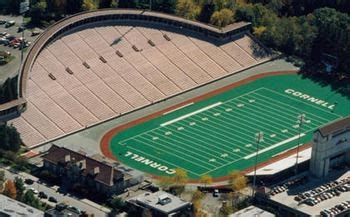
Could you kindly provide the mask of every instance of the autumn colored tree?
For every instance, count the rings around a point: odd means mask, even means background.
[[[6,181],[4,189],[3,194],[13,199],[16,199],[17,192],[16,187],[13,181],[9,180],[7,180],[7,183]]]
[[[205,187],[208,185],[212,184],[213,180],[211,176],[206,174],[206,175],[201,176],[200,181],[202,183],[206,186]]]
[[[241,173],[238,171],[233,171],[229,176],[229,182],[231,186],[231,187],[234,192],[239,191],[247,187],[247,183],[248,181],[246,177]]]
[[[187,19],[195,20],[198,16],[200,13],[200,7],[192,0],[178,0],[176,6],[176,14]]]
[[[234,14],[232,10],[230,9],[224,8],[219,11],[215,11],[212,15],[210,19],[210,23],[217,26],[222,27],[224,27],[229,24],[234,22]]]
[[[187,171],[181,168],[178,168],[174,170],[176,171],[176,172],[173,178],[174,184],[179,185],[184,185],[188,180],[188,176]]]
[[[87,11],[92,10],[96,10],[98,6],[96,2],[93,0],[84,0],[83,3],[82,7],[84,11],[85,10],[89,10]]]
[[[173,178],[171,177],[159,177],[157,184],[162,188],[166,188],[171,186],[173,183]]]
[[[195,217],[199,217],[204,216],[204,214],[201,210],[201,201],[204,197],[205,196],[204,193],[198,190],[197,190],[193,192],[191,201],[193,205],[194,209],[193,212],[194,210],[194,215]]]

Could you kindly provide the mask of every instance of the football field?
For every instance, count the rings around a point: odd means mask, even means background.
[[[200,100],[189,101],[179,107],[166,111],[154,118],[146,119],[140,123],[123,130],[115,130],[114,136],[108,141],[108,145],[114,156],[123,163],[136,169],[158,176],[165,176],[174,174],[176,168],[181,168],[187,171],[190,178],[195,179],[207,174],[215,178],[223,177],[234,170],[243,170],[253,166],[256,153],[256,133],[263,132],[263,139],[259,144],[259,162],[263,162],[280,153],[295,147],[300,137],[300,142],[305,143],[311,141],[313,131],[320,126],[348,115],[350,112],[349,99],[334,92],[328,87],[322,87],[312,81],[295,74],[282,75],[265,77]],[[304,117],[301,125],[300,116]]]

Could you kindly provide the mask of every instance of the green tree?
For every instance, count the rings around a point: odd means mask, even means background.
[[[6,179],[5,178],[5,171],[1,170],[0,171],[0,192],[2,192],[4,186],[3,186]]]
[[[125,202],[119,197],[113,197],[111,201],[110,202],[110,207],[111,207],[113,211],[118,213],[124,210],[125,210],[126,206]]]
[[[82,11],[83,0],[69,0],[69,4],[66,5],[66,11],[68,14],[72,14],[77,13],[81,11]]]
[[[3,125],[1,126],[0,127],[0,149],[7,151],[11,151],[16,152],[20,149],[20,146],[22,142],[20,138],[20,136],[16,129],[12,126]]]
[[[215,5],[212,0],[209,0],[207,3],[203,4],[203,5],[200,12],[198,19],[200,21],[205,23],[209,23],[210,21],[210,19],[215,10]]]
[[[112,0],[100,0],[99,3],[98,8],[110,8],[112,3]]]
[[[233,22],[234,22],[234,15],[232,10],[224,8],[219,11],[214,12],[210,19],[210,23],[217,26],[222,27],[224,27],[229,24]]]
[[[118,3],[118,8],[136,8],[136,1],[134,0],[119,0]]]
[[[31,17],[31,23],[35,25],[40,25],[42,20],[43,19],[46,12],[47,6],[47,5],[46,1],[42,0],[41,0],[32,5],[29,12],[29,16]]]
[[[27,190],[24,194],[22,198],[22,202],[31,206],[38,209],[42,209],[40,208],[42,207],[40,202],[38,198],[36,198],[33,191],[31,190]]]
[[[22,179],[18,177],[15,177],[14,182],[16,189],[17,197],[16,195],[17,200],[21,200],[24,193],[25,189],[24,183]]]

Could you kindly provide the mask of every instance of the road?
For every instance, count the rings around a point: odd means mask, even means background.
[[[108,209],[105,208],[97,204],[93,205],[95,206],[90,205],[94,203],[90,201],[88,204],[86,199],[80,200],[74,198],[69,196],[70,195],[64,195],[56,191],[57,188],[53,187],[51,188],[47,186],[42,183],[38,183],[38,178],[34,177],[29,174],[23,173],[16,174],[12,172],[11,172],[7,169],[1,168],[5,171],[5,175],[6,179],[14,180],[16,178],[14,177],[19,177],[23,179],[29,178],[35,181],[32,185],[27,185],[27,188],[33,188],[36,190],[41,191],[47,194],[49,198],[51,196],[52,196],[58,200],[58,202],[64,202],[68,205],[70,205],[78,208],[83,211],[86,211],[88,215],[93,214],[97,217],[103,217],[107,216]],[[55,203],[50,202],[45,199],[41,201],[48,203],[52,206],[55,206]]]

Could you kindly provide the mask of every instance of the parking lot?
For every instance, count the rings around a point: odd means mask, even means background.
[[[312,216],[334,216],[350,210],[350,172],[338,172],[328,179],[318,179],[310,178],[307,180],[298,179],[299,181],[292,183],[288,182],[277,186],[273,188],[270,194],[270,198],[275,201],[283,201],[284,205],[297,209]]]
[[[12,60],[8,63],[4,65],[0,65],[0,84],[4,82],[8,77],[14,77],[18,72],[19,66],[20,68],[21,51],[18,46],[17,48],[11,47],[8,45],[4,45],[2,42],[0,45],[0,51],[9,51],[13,57],[12,56]],[[10,35],[14,37],[17,39],[21,37],[22,37],[22,32],[18,32],[18,27],[21,26],[22,22],[22,16],[6,16],[0,15],[0,20],[9,21],[15,21],[15,24],[10,27],[5,27],[5,24],[0,24],[0,34],[5,32]],[[37,36],[32,36],[32,29],[27,29],[25,30],[24,31],[24,37],[28,42],[33,43],[33,42]],[[24,49],[24,58],[26,54],[28,49],[28,48]],[[0,35],[0,39],[4,37]]]

